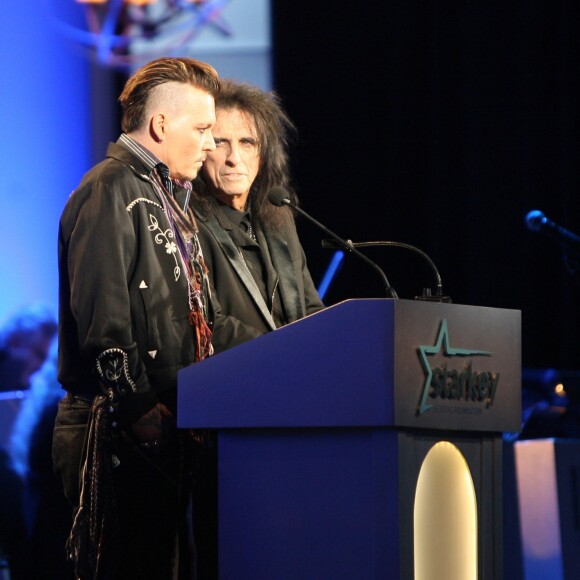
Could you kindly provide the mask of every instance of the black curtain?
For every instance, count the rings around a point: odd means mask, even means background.
[[[580,9],[575,1],[520,0],[506,3],[399,0],[342,3],[318,0],[302,3],[273,0],[274,84],[299,130],[299,139],[293,150],[293,174],[303,209],[344,238],[354,241],[394,240],[418,246],[432,258],[441,273],[445,293],[456,303],[522,310],[522,364],[527,367],[580,368],[580,286],[557,240],[527,229],[524,216],[534,208],[568,229],[580,233],[578,152],[579,52]],[[400,298],[412,298],[436,284],[430,267],[418,256],[405,250],[381,247],[363,251],[383,268]],[[374,269],[349,254],[325,297],[327,305],[349,298],[384,296],[384,285]],[[319,246],[324,234],[300,217],[299,227],[315,283],[321,281],[333,253]]]

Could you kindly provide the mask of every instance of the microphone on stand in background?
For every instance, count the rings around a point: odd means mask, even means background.
[[[526,223],[528,228],[532,231],[542,233],[553,237],[563,244],[569,245],[572,249],[580,250],[580,237],[574,233],[557,224],[553,221],[549,219],[539,210],[531,210],[526,216]]]
[[[539,210],[532,210],[527,213],[525,220],[527,226],[531,231],[544,234],[553,238],[559,242],[562,250],[562,258],[565,266],[568,273],[575,277],[577,285],[580,285],[580,265],[579,261],[580,257],[580,236],[561,226],[548,218]]]
[[[355,255],[369,265],[378,272],[381,277],[384,284],[387,298],[398,298],[396,291],[391,285],[382,269],[374,262],[354,247],[350,242],[343,239],[315,219],[291,201],[289,194],[281,187],[273,187],[268,194],[268,199],[272,204],[280,207],[285,205],[289,206],[305,217],[331,237],[338,243],[338,247]]]

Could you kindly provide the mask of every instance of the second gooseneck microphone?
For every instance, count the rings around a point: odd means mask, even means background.
[[[379,266],[358,250],[350,243],[337,235],[315,219],[291,201],[289,194],[281,187],[273,187],[268,194],[268,198],[271,203],[277,206],[282,206],[286,205],[291,207],[317,226],[338,243],[340,248],[355,255],[365,262],[378,272],[382,279],[385,286],[387,297],[392,298],[398,298],[397,293],[388,280],[384,272]]]
[[[443,293],[442,279],[438,270],[432,259],[423,251],[415,246],[406,243],[394,241],[380,241],[358,242],[352,242],[351,240],[347,241],[354,247],[365,247],[380,246],[395,247],[409,250],[419,255],[428,263],[434,274],[436,281],[436,293],[433,295],[430,288],[424,288],[422,295],[414,297],[418,300],[423,300],[437,302],[452,302],[451,298]],[[328,240],[322,240],[322,248],[337,248],[336,244]]]

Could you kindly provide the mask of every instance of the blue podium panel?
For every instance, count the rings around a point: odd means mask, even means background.
[[[178,426],[202,428],[344,426],[391,426],[497,432],[515,432],[519,430],[521,417],[521,363],[520,336],[521,316],[520,311],[406,300],[372,299],[346,301],[179,371],[178,378]]]
[[[398,519],[397,459],[396,434],[394,430],[346,429],[282,429],[266,433],[250,429],[219,433],[219,446],[220,580],[307,580],[342,580],[385,578],[399,578],[399,530],[391,524]]]
[[[392,392],[394,371],[393,348],[393,313],[384,300],[346,301],[339,310],[327,309],[179,371],[178,408],[178,426],[192,426],[212,428],[294,426],[359,426],[393,424]]]

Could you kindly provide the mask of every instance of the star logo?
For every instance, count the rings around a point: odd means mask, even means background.
[[[426,402],[428,398],[433,376],[433,371],[428,359],[428,355],[434,355],[442,352],[447,356],[491,356],[492,352],[473,349],[459,348],[454,348],[450,346],[449,335],[447,320],[443,319],[441,324],[435,346],[421,345],[418,348],[420,359],[426,374],[426,377],[421,399],[418,408],[418,414],[421,415],[434,406]]]

